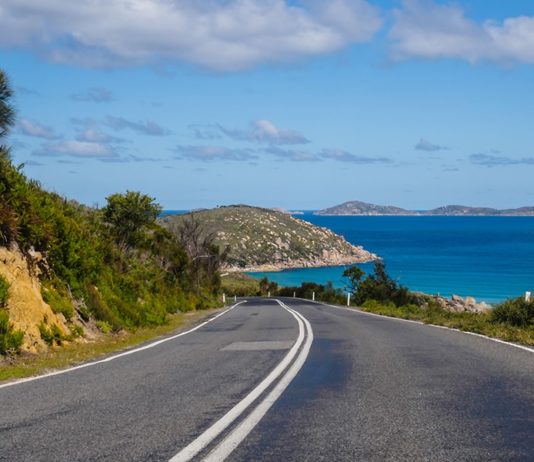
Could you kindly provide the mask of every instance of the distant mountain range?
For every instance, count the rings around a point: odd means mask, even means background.
[[[474,207],[459,205],[448,205],[425,211],[419,211],[409,210],[393,206],[385,206],[372,204],[359,201],[350,201],[342,204],[314,212],[315,215],[332,216],[534,216],[534,207],[523,207],[515,209],[507,209],[501,210],[492,208],[480,207]]]

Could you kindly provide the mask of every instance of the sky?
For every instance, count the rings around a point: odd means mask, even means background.
[[[353,199],[420,210],[453,203],[504,208],[534,205],[534,2],[530,0],[499,1],[477,0],[299,0],[83,0],[2,0],[0,7],[0,68],[6,72],[14,89],[17,121],[7,140],[14,163],[23,164],[24,173],[50,190],[89,205],[104,205],[108,194],[133,190],[149,194],[166,209],[188,209],[241,203],[292,209],[319,209]]]

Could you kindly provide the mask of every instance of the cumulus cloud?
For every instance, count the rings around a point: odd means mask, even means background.
[[[18,131],[22,134],[28,136],[52,140],[60,138],[54,131],[53,129],[37,122],[24,118],[23,118],[17,123]]]
[[[534,165],[534,157],[512,158],[506,156],[483,153],[478,153],[476,154],[472,154],[470,157],[471,162],[478,165],[489,167],[505,166],[518,165]]]
[[[105,88],[99,87],[93,87],[84,92],[71,95],[71,99],[76,101],[87,102],[92,102],[101,103],[110,102],[114,100],[113,95],[111,91]]]
[[[445,146],[442,146],[434,144],[425,139],[421,139],[415,146],[415,149],[418,150],[429,152],[434,152],[447,149]]]
[[[280,128],[270,121],[263,119],[252,121],[247,130],[229,129],[223,127],[219,125],[219,129],[227,136],[233,139],[278,145],[289,144],[304,144],[309,143],[308,139],[298,132],[290,129]]]
[[[388,163],[392,163],[391,159],[385,157],[381,157],[365,156],[355,155],[346,151],[339,149],[323,149],[320,154],[322,158],[336,161],[353,163],[358,164],[365,164]]]
[[[117,155],[111,146],[103,143],[92,142],[73,140],[67,140],[58,142],[45,144],[39,149],[33,152],[33,155],[38,156],[49,156],[53,157],[58,156],[63,156],[79,158],[107,159],[117,157]]]
[[[395,22],[390,32],[390,37],[393,41],[392,50],[393,57],[400,60],[410,58],[434,59],[445,58],[458,58],[473,63],[481,61],[514,62],[534,63],[534,16],[510,17],[501,22],[489,21],[478,23],[466,17],[464,10],[459,5],[436,3],[430,0],[403,0],[402,7],[394,11]]]
[[[194,160],[207,162],[212,161],[247,161],[259,158],[254,150],[248,149],[235,149],[219,146],[177,146],[174,151],[178,154],[177,158],[180,159]]]
[[[138,121],[140,122],[131,121],[122,117],[107,116],[104,122],[105,125],[116,131],[120,131],[125,129],[129,129],[139,134],[154,136],[163,136],[168,135],[172,132],[153,121]]]
[[[334,52],[352,44],[370,40],[382,24],[379,11],[365,0],[308,0],[297,3],[287,0],[185,0],[181,1],[159,0],[94,0],[90,2],[74,2],[63,0],[3,0],[0,10],[1,35],[0,46],[6,48],[25,48],[40,54],[53,61],[95,67],[111,67],[181,61],[220,71],[236,71],[264,64],[286,62]]]
[[[121,138],[115,137],[106,133],[99,129],[94,127],[87,127],[77,135],[76,140],[84,142],[109,143],[119,143],[125,141]]]

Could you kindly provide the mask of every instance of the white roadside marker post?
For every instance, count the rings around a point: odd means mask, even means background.
[[[530,302],[531,300],[531,292],[529,291],[528,290],[525,294],[525,300],[526,302]]]
[[[312,301],[315,301],[315,292],[312,292]]]
[[[351,306],[350,305],[350,302],[351,294],[349,293],[347,293],[347,307]]]
[[[237,301],[237,297],[238,296],[234,295],[234,303],[238,302]]]
[[[293,293],[293,298],[296,298],[296,292]]]
[[[271,296],[271,294],[269,290],[268,292],[268,298],[272,297]]]
[[[223,303],[225,306],[226,302],[226,298],[225,293],[223,293],[222,298]]]

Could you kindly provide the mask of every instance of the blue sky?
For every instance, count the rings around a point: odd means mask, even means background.
[[[321,208],[354,199],[421,209],[453,203],[507,208],[534,204],[534,136],[534,1],[333,0],[329,1],[235,0],[197,2],[188,0],[96,0],[78,3],[65,0],[3,0],[0,10],[0,67],[6,71],[15,89],[18,121],[8,140],[16,163],[25,163],[25,173],[52,190],[90,205],[104,204],[107,194],[136,189],[151,195],[167,209],[185,209],[239,203],[298,209]]]

